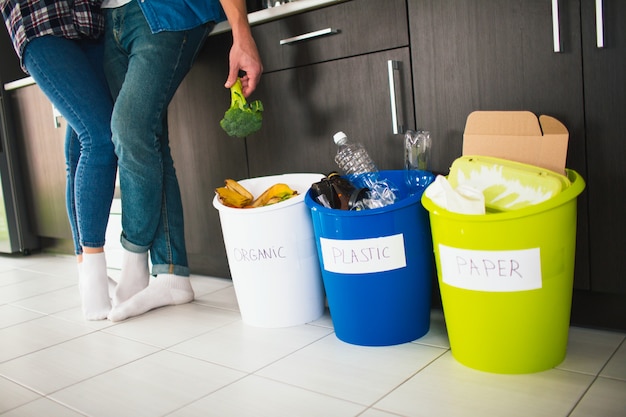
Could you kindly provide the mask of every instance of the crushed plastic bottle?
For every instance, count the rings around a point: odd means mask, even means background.
[[[371,191],[369,201],[365,205],[369,208],[377,208],[386,206],[392,204],[396,201],[398,189],[391,181],[379,177],[378,169],[365,148],[359,143],[350,141],[345,133],[340,131],[333,136],[333,140],[338,147],[337,153],[335,157],[335,161],[339,167],[348,177],[353,184],[358,188],[367,188]]]

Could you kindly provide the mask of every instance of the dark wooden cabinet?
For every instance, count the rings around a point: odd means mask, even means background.
[[[250,175],[257,176],[293,172],[327,172],[338,169],[334,161],[336,147],[332,140],[333,134],[342,129],[348,136],[363,143],[372,154],[380,169],[400,169],[403,161],[403,141],[401,136],[393,133],[391,102],[393,96],[398,121],[403,125],[399,131],[414,124],[405,0],[386,1],[363,0],[343,3],[253,27],[263,57],[265,70],[261,83],[255,95],[263,101],[265,109],[264,124],[261,130],[247,139]]]
[[[9,91],[14,116],[15,114],[14,126],[23,172],[26,177],[23,182],[25,186],[25,196],[29,204],[35,232],[39,236],[47,238],[71,240],[72,236],[67,215],[65,200],[66,190],[66,167],[64,153],[64,143],[67,124],[63,118],[55,117],[52,104],[36,84]]]
[[[462,137],[467,116],[474,110],[527,110],[556,117],[568,127],[570,134],[568,166],[585,175],[583,85],[581,56],[578,0],[561,0],[561,28],[562,52],[556,54],[553,49],[552,14],[550,1],[541,0],[523,0],[504,2],[493,0],[472,0],[460,2],[452,0],[408,0],[417,126],[433,131],[433,170],[446,173],[452,161],[461,154]]]
[[[0,85],[3,86],[7,83],[23,78],[26,76],[22,69],[21,69],[19,60],[15,52],[10,38],[4,26],[0,30],[0,55],[2,59],[0,62]]]
[[[399,82],[408,85],[410,80],[408,47],[391,50],[275,72],[264,76],[258,95],[264,102],[267,112],[262,130],[248,138],[249,162],[251,177],[290,172],[317,172],[326,173],[339,169],[333,160],[337,149],[332,138],[337,131],[343,131],[350,137],[364,144],[375,160],[380,169],[401,169],[403,161],[403,136],[393,135],[388,74],[388,61],[397,62],[403,69],[397,76]],[[410,93],[402,96],[402,107],[407,117],[407,123],[413,123]]]
[[[446,174],[451,164],[462,152],[463,133],[467,116],[474,110],[526,110],[555,117],[566,125],[570,134],[567,167],[575,170],[586,178],[585,139],[582,62],[580,42],[580,13],[578,0],[560,1],[560,18],[561,52],[554,52],[552,11],[550,2],[542,0],[526,0],[503,3],[496,0],[475,0],[460,2],[452,0],[408,0],[409,10],[416,118],[418,127],[432,132],[433,141],[432,170]],[[587,194],[579,196],[579,215],[575,282],[578,288],[589,288],[587,212]]]
[[[74,253],[70,226],[68,220],[65,199],[66,170],[64,150],[66,123],[63,118],[55,116],[51,103],[38,86],[30,84],[21,68],[7,32],[3,27],[0,31],[0,84],[4,114],[7,118],[5,126],[0,126],[8,136],[6,141],[12,145],[10,151],[15,178],[14,185],[20,188],[19,196],[20,206],[25,213],[24,221],[37,244],[32,247],[40,247],[63,253]]]
[[[391,48],[408,45],[406,6],[405,0],[358,0],[338,4],[261,24],[252,28],[254,37],[262,57],[265,73],[288,68],[364,54]]]
[[[626,250],[626,195],[623,190],[626,179],[626,142],[623,138],[626,134],[626,44],[626,3],[618,0],[603,0],[604,12],[600,29],[604,39],[604,47],[598,47],[595,0],[582,0],[582,34],[584,81],[587,170],[589,213],[589,237],[590,247],[589,256],[593,274],[590,289],[596,292],[626,294],[626,264],[623,260]]]
[[[623,114],[626,104],[626,33],[622,24],[626,16],[626,8],[620,1],[604,0],[604,49],[596,46],[595,0],[559,0],[558,28],[560,52],[555,52],[551,1],[529,0],[502,3],[494,0],[475,0],[460,2],[449,0],[408,0],[416,120],[419,127],[433,132],[433,170],[447,174],[451,162],[460,155],[466,116],[474,110],[527,110],[556,117],[566,125],[570,134],[567,167],[578,171],[587,182],[587,188],[578,199],[577,247],[572,322],[576,324],[626,329],[626,268],[620,258],[626,251],[626,222],[623,215],[626,204],[624,193],[617,190],[626,178],[626,170],[621,160],[626,151],[623,139],[626,123]]]
[[[626,150],[624,135],[626,124],[624,113],[626,106],[626,29],[623,24],[626,19],[626,4],[618,0],[602,0],[604,11],[600,27],[604,40],[604,47],[598,47],[598,30],[594,0],[581,0],[582,50],[584,74],[585,124],[587,167],[587,190],[589,209],[589,249],[588,256],[591,274],[589,288],[574,291],[572,322],[597,327],[626,329],[626,266],[622,260],[626,250],[626,219],[623,214],[626,208],[626,196],[622,190],[626,177],[626,166],[623,161]]]

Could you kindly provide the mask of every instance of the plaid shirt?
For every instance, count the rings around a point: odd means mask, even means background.
[[[52,35],[71,39],[90,38],[97,38],[104,32],[104,17],[100,10],[101,0],[0,0],[0,8],[14,47],[21,61],[24,49],[28,41],[39,36]]]

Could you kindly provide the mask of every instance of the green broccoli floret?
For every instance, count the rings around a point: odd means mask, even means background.
[[[225,113],[223,119],[219,122],[222,129],[230,136],[243,138],[257,131],[261,128],[263,107],[262,103],[259,99],[248,104],[242,90],[241,80],[238,78],[235,84],[230,88],[231,94],[231,106]]]

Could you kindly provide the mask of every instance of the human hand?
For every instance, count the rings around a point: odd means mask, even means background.
[[[242,91],[245,97],[250,96],[259,83],[263,68],[260,56],[253,38],[249,35],[244,37],[242,40],[234,41],[229,54],[229,73],[228,78],[225,84],[225,88],[230,88],[236,81],[239,76],[240,71],[246,73],[241,77]]]

